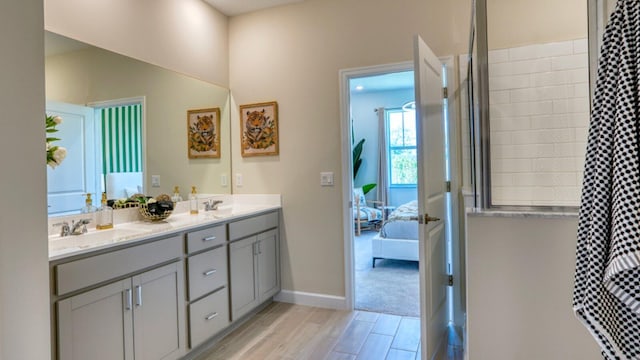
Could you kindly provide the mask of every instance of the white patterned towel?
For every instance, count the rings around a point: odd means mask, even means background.
[[[579,220],[573,308],[577,316],[589,330],[601,347],[604,359],[640,359],[640,127],[640,8],[640,0],[619,0],[605,31],[591,116],[586,158],[582,198]]]

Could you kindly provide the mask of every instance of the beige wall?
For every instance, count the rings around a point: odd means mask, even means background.
[[[487,217],[470,215],[467,219],[467,290],[468,350],[470,360],[557,359],[569,359],[594,360],[602,358],[595,341],[574,315],[572,309],[572,297],[575,263],[577,218],[567,218],[557,219],[529,217]]]
[[[302,3],[270,9],[232,18],[228,22],[229,39],[222,35],[227,29],[227,19],[214,10],[201,8],[203,2],[197,0],[171,1],[153,1],[154,7],[147,6],[152,0],[131,1],[117,0],[103,5],[77,0],[48,0],[45,9],[46,29],[57,33],[220,84],[230,83],[233,95],[231,110],[242,104],[274,100],[279,102],[280,124],[280,157],[240,158],[238,112],[232,111],[232,155],[234,172],[243,174],[244,187],[232,189],[236,193],[283,193],[285,226],[283,232],[283,289],[344,296],[343,244],[341,212],[346,200],[342,200],[338,71],[341,69],[407,61],[412,58],[412,36],[418,32],[439,56],[467,52],[471,0],[440,1],[436,0],[308,0]],[[334,171],[336,186],[319,188],[319,171]],[[203,11],[193,16],[196,9]],[[229,73],[224,72],[229,63]]]
[[[45,0],[45,29],[78,40],[170,69],[188,74],[206,81],[228,87],[228,18],[201,0],[114,0],[104,1],[66,0]]]
[[[49,322],[49,289],[46,214],[46,169],[44,153],[44,70],[43,53],[44,45],[42,28],[43,18],[42,0],[0,1],[0,48],[4,49],[0,62],[0,106],[2,110],[0,138],[0,151],[3,155],[1,160],[0,183],[2,187],[2,199],[0,207],[0,360],[22,359],[48,359],[50,355]]]
[[[489,49],[499,49],[525,45],[578,39],[587,37],[587,1],[577,0],[487,0],[487,13],[488,41]]]
[[[146,144],[145,151],[146,169],[145,188],[148,195],[156,195],[162,193],[171,194],[175,185],[180,186],[182,196],[186,199],[192,185],[196,185],[200,193],[230,193],[230,186],[222,187],[220,180],[221,173],[230,176],[231,161],[229,131],[229,89],[220,87],[104,50],[95,48],[60,55],[48,56],[46,63],[46,93],[47,99],[82,105],[92,102],[144,96],[146,103]],[[188,109],[219,107],[221,111],[221,159],[200,159],[190,160],[187,155],[186,116]],[[150,185],[150,178],[152,174],[161,176],[161,187],[153,189]]]
[[[280,156],[241,159],[238,142],[240,138],[237,112],[232,112],[233,172],[243,174],[244,187],[232,189],[237,193],[279,193],[283,195],[284,217],[282,265],[283,289],[340,296],[345,295],[342,211],[348,200],[342,198],[341,137],[338,72],[343,69],[412,60],[412,36],[419,33],[439,56],[465,52],[468,45],[470,1],[356,0],[308,0],[301,3],[230,18],[230,80],[233,100],[232,109],[237,105],[274,100],[279,102]],[[322,170],[335,172],[335,187],[320,187],[319,174]]]

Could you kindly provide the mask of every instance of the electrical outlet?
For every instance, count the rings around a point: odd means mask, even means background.
[[[236,187],[242,187],[243,185],[243,178],[242,174],[238,173],[236,175]]]
[[[151,186],[154,187],[160,187],[160,175],[152,175],[151,178]]]
[[[228,181],[227,176],[226,174],[222,174],[220,178],[221,185],[222,187],[226,187],[228,185]]]

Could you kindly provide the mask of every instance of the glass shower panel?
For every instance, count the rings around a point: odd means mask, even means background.
[[[489,119],[488,133],[489,153],[486,166],[490,168],[490,206],[528,206],[563,207],[579,205],[590,105],[587,27],[587,3],[581,0],[486,0],[486,26],[487,30]]]

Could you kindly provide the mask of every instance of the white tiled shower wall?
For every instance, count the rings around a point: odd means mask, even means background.
[[[577,206],[579,203],[589,118],[589,96],[587,39],[531,45],[489,51],[490,122],[492,203],[498,205],[550,205]]]

